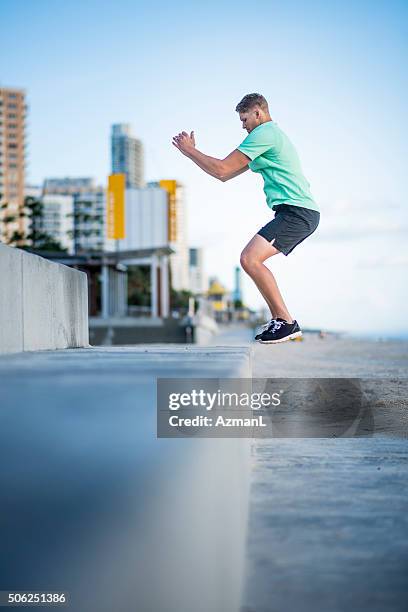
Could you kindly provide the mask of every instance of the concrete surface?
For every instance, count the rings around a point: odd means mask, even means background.
[[[213,347],[209,349],[187,345],[149,345],[121,349],[116,347],[33,352],[0,357],[1,404],[0,417],[1,566],[0,589],[57,589],[69,592],[71,604],[66,608],[75,612],[238,612],[242,596],[249,486],[249,441],[241,439],[156,439],[156,377],[250,377],[250,352],[248,347]]]
[[[151,612],[220,612],[236,609],[240,597],[248,489],[247,448],[232,440],[187,439],[183,440],[154,439],[154,376],[250,376],[250,358],[245,348],[253,347],[253,377],[365,377],[377,394],[371,406],[375,420],[366,437],[329,439],[279,438],[251,441],[251,483],[245,588],[240,612],[404,612],[408,607],[408,506],[407,383],[408,345],[405,341],[373,342],[306,335],[304,341],[265,346],[251,342],[254,333],[242,326],[224,326],[213,347],[159,346],[58,351],[19,354],[0,358],[1,404],[0,440],[3,456],[0,469],[3,578],[0,588],[38,588],[40,583],[70,590],[75,601],[70,608],[76,612]],[[216,559],[209,572],[205,560]],[[297,420],[296,405],[289,418]]]
[[[23,251],[0,244],[0,276],[2,285],[0,295],[0,353],[14,353],[14,352],[89,346],[88,325],[87,277],[84,273],[62,265],[50,262],[43,258]]]
[[[305,334],[303,342],[291,341],[275,345],[263,345],[258,342],[253,342],[254,354],[254,377],[358,377],[375,378],[408,377],[408,341],[396,340],[373,341],[348,337],[327,336],[322,340],[315,334]]]
[[[365,377],[361,389],[373,419],[366,431],[362,427],[357,438],[289,438],[257,439],[252,442],[252,475],[245,593],[241,610],[248,612],[406,612],[408,605],[408,341],[373,341],[351,338],[320,337],[306,333],[303,342],[288,342],[276,345],[253,344],[253,378],[299,377],[327,379]],[[223,327],[217,342],[229,345],[250,343],[254,335],[250,330],[235,325]],[[286,419],[296,426],[305,415],[300,402],[294,404]],[[321,425],[325,425],[327,415],[321,414]]]
[[[363,388],[372,416],[372,424],[358,438],[284,439],[254,440],[252,447],[253,465],[248,546],[246,590],[242,612],[400,612],[408,609],[408,375],[408,343],[403,341],[371,341],[348,338],[327,337],[323,340],[307,333],[303,342],[289,342],[279,345],[253,344],[253,377],[273,377],[365,377]],[[304,416],[295,404],[288,418],[295,423]]]
[[[257,440],[253,447],[253,468],[247,560],[247,576],[243,612],[402,612],[408,608],[408,518],[407,514],[408,488],[408,446],[406,441],[387,438],[317,439]]]

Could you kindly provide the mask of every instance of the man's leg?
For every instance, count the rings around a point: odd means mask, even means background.
[[[243,268],[253,280],[269,306],[273,318],[279,317],[284,319],[289,322],[293,320],[285,304],[275,279],[271,271],[265,266],[263,262],[272,256],[281,252],[260,235],[256,234],[245,247],[241,254],[240,262]]]

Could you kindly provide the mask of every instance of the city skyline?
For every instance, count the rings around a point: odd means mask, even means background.
[[[203,174],[171,146],[171,137],[182,129],[195,130],[198,148],[209,155],[224,157],[245,138],[234,109],[243,94],[258,90],[268,98],[272,117],[295,143],[307,179],[322,210],[321,226],[315,236],[290,257],[279,256],[271,261],[291,311],[306,326],[391,333],[407,331],[408,327],[400,306],[408,296],[402,279],[408,264],[404,235],[408,227],[404,185],[406,150],[404,99],[407,7],[401,2],[371,4],[365,2],[328,6],[318,1],[306,6],[296,2],[286,7],[266,2],[222,4],[208,3],[203,7],[167,6],[125,2],[119,15],[108,2],[97,14],[98,2],[61,6],[56,14],[50,2],[40,1],[33,7],[2,1],[0,11],[8,23],[5,44],[9,46],[16,37],[22,41],[10,58],[0,60],[1,85],[26,88],[29,107],[29,184],[50,176],[93,176],[104,185],[109,171],[109,131],[112,123],[133,123],[135,134],[146,146],[146,180],[175,177],[186,185],[190,243],[204,248],[208,275],[218,273],[221,281],[231,287],[233,270],[247,241],[272,215],[265,203],[260,181],[249,173],[224,185]],[[267,41],[267,54],[261,45],[260,53],[250,52],[242,37],[249,34],[255,19],[257,40]],[[250,280],[243,274],[243,292],[252,308],[262,304]],[[23,34],[25,21],[30,20],[30,32]],[[134,37],[135,18],[142,27]],[[68,32],[75,29],[75,46]]]

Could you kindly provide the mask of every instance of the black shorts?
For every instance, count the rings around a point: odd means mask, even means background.
[[[257,233],[263,237],[286,256],[299,244],[309,236],[317,229],[320,219],[320,213],[316,211],[302,207],[283,204],[277,206],[274,218],[260,229]]]

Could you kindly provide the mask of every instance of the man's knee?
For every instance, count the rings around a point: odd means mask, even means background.
[[[257,262],[253,256],[251,256],[250,252],[249,252],[244,249],[241,254],[240,259],[240,263],[243,269],[248,273],[257,265]]]

